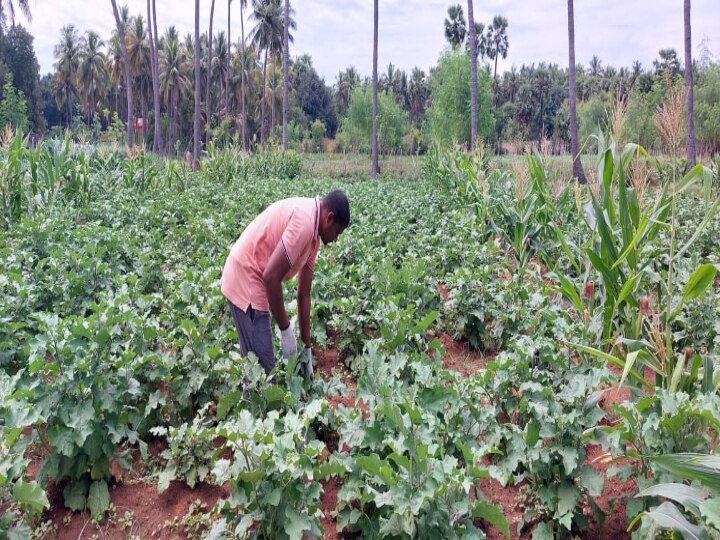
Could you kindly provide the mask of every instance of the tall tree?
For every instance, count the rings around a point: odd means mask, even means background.
[[[228,0],[227,29],[227,48],[228,68],[226,72],[225,83],[225,100],[224,111],[227,116],[230,112],[229,104],[230,84],[230,79],[231,71],[230,67],[232,64],[232,54],[231,47],[232,43],[231,38],[231,8],[232,0]]]
[[[141,15],[137,15],[132,20],[132,24],[129,29],[127,36],[128,58],[130,63],[131,73],[137,86],[136,87],[140,105],[140,116],[143,120],[142,129],[143,138],[145,136],[148,116],[148,90],[151,86],[152,74],[152,57],[150,45],[150,41],[145,27],[145,21]]]
[[[154,124],[153,151],[159,153],[162,147],[161,140],[160,117],[160,94],[158,70],[157,29],[155,17],[154,0],[147,0],[148,28],[148,33],[150,45],[152,78],[153,96]]]
[[[492,23],[487,30],[486,44],[487,56],[494,61],[494,70],[493,75],[494,81],[494,85],[497,86],[497,65],[499,57],[507,58],[509,47],[509,42],[507,33],[508,23],[507,19],[500,15],[496,15],[493,19]],[[497,89],[494,91],[497,93]]]
[[[32,22],[32,16],[29,5],[29,0],[0,0],[0,36],[2,35],[9,22],[12,27],[15,23],[15,2],[17,6],[23,14],[28,22]]]
[[[580,183],[585,184],[586,179],[581,160],[579,155],[580,151],[578,135],[578,130],[576,110],[576,75],[574,19],[574,11],[573,0],[568,0],[568,28],[569,50],[569,118],[571,141],[571,152],[573,160],[573,175]]]
[[[208,39],[207,64],[206,94],[205,99],[206,126],[205,131],[205,139],[206,145],[209,141],[212,112],[211,103],[211,83],[213,72],[213,50],[212,46],[213,34],[213,24],[215,0],[211,0],[211,5],[209,26]]]
[[[194,111],[193,134],[193,168],[197,169],[199,167],[200,147],[201,143],[200,136],[200,120],[201,98],[201,89],[200,40],[200,0],[195,0],[195,20],[193,50],[194,50]]]
[[[132,147],[133,141],[133,101],[132,80],[128,55],[125,28],[120,19],[116,2],[116,0],[111,0],[115,20],[121,48],[125,74],[128,117],[127,120],[127,143],[128,147]]]
[[[55,65],[56,71],[52,83],[57,105],[60,110],[64,104],[67,108],[66,125],[70,127],[72,120],[72,95],[78,96],[77,87],[77,72],[80,60],[81,44],[77,31],[72,24],[61,28],[61,41],[54,49],[54,56],[57,61]]]
[[[16,24],[10,28],[2,39],[2,58],[7,69],[12,75],[12,84],[17,90],[22,92],[27,102],[27,111],[31,129],[43,132],[46,121],[43,112],[43,99],[39,73],[39,65],[33,44],[34,38],[22,25]]]
[[[469,35],[471,66],[471,150],[475,148],[477,136],[477,102],[478,82],[477,78],[478,50],[476,36],[475,32],[476,28],[474,20],[473,0],[468,0],[468,15]]]
[[[170,123],[168,142],[168,150],[171,150],[178,137],[178,117],[179,105],[182,98],[191,92],[191,83],[186,52],[180,43],[178,35],[174,25],[167,29],[163,40],[164,48],[160,70],[160,88],[168,110]]]
[[[246,113],[245,76],[245,71],[244,67],[241,70],[241,113],[242,117],[241,122],[241,147],[246,150],[246,128],[247,124]],[[241,48],[241,55],[242,61],[241,65],[244,66],[246,56],[246,46],[244,30],[244,9],[247,5],[247,0],[239,0],[240,10],[241,34],[241,40],[240,44]]]
[[[378,104],[378,0],[374,0],[374,23],[373,46],[373,93],[372,116],[372,177],[376,179],[379,173],[378,152],[378,128],[377,124]]]
[[[687,158],[689,167],[694,167],[696,163],[695,130],[694,113],[694,99],[693,84],[692,61],[691,17],[691,0],[684,0],[684,36],[685,58],[685,83],[687,95],[687,120],[688,124],[687,141]]]
[[[100,49],[105,45],[98,33],[92,30],[88,30],[82,44],[82,48],[80,52],[77,74],[78,87],[82,93],[81,97],[87,116],[88,124],[90,124],[95,114],[98,102],[104,100],[110,84],[109,75],[107,71],[105,56]]]
[[[285,0],[284,5],[283,43],[283,101],[282,124],[282,142],[284,151],[288,149],[288,111],[289,105],[288,101],[289,77],[289,33],[290,13],[289,0]]]
[[[451,45],[453,49],[458,48],[464,41],[467,30],[462,7],[459,5],[451,5],[448,9],[448,16],[444,21],[445,37]]]
[[[253,12],[250,16],[256,23],[251,32],[250,37],[258,51],[264,51],[263,70],[263,80],[261,96],[261,113],[260,136],[261,145],[265,143],[265,115],[267,96],[267,62],[269,53],[274,50],[280,50],[282,46],[282,28],[283,24],[279,0],[253,0]]]

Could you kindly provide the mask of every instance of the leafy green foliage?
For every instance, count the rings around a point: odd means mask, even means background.
[[[436,144],[448,145],[454,143],[470,147],[470,64],[469,55],[459,51],[452,51],[441,56],[436,70],[430,78],[430,106],[427,112],[427,122],[428,138]],[[478,69],[478,138],[482,140],[491,140],[495,129],[495,121],[491,113],[492,98],[490,77],[485,71]]]
[[[338,144],[344,148],[366,153],[370,151],[372,138],[372,87],[368,85],[354,87],[352,92],[347,112],[341,121],[341,125],[338,135]],[[377,118],[379,151],[383,153],[398,152],[404,148],[404,142],[403,138],[409,130],[409,122],[407,114],[396,101],[392,93],[385,92],[378,92],[378,114]]]

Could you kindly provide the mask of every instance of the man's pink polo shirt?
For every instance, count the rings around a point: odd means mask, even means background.
[[[304,264],[312,271],[314,268],[320,241],[318,228],[320,215],[320,198],[297,198],[286,199],[273,203],[252,221],[234,244],[226,261],[221,278],[221,290],[223,295],[237,307],[245,311],[250,306],[257,310],[270,311],[262,275],[270,257],[277,246],[281,244],[291,268],[282,280],[287,281],[297,274]]]

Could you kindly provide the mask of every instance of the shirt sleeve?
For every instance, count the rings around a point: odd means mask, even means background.
[[[281,241],[289,266],[292,267],[295,262],[305,251],[313,238],[313,217],[299,211],[294,212],[281,237]]]

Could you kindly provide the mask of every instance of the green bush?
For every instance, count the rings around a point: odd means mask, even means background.
[[[342,119],[341,126],[337,139],[339,146],[343,148],[363,152],[369,152],[372,144],[372,87],[368,85],[363,88],[357,87],[353,90],[350,102],[346,116]],[[396,101],[391,93],[381,92],[378,96],[378,138],[379,152],[383,153],[403,151],[405,147],[403,139],[409,132],[409,124],[408,115]]]
[[[430,99],[431,103],[427,113],[427,131],[430,140],[438,144],[445,145],[455,142],[469,146],[471,136],[470,61],[467,55],[458,51],[445,53],[440,59],[437,69],[430,78],[431,95]],[[478,70],[478,138],[488,140],[494,135],[495,120],[491,112],[492,97],[489,76],[484,70]]]

